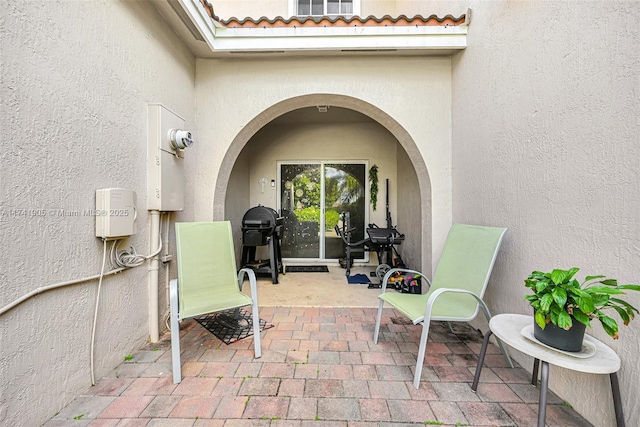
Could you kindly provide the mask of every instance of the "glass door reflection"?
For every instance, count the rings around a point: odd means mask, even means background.
[[[335,231],[335,225],[341,227],[340,214],[349,213],[351,226],[354,230],[351,234],[353,243],[364,239],[366,217],[365,186],[365,164],[341,164],[333,163],[324,165],[324,247],[325,251],[324,258],[329,259],[338,259],[345,256],[345,244]],[[359,257],[355,259],[364,259],[365,253]]]
[[[345,256],[345,244],[335,231],[335,225],[343,226],[340,222],[341,214],[348,211],[353,229],[351,241],[358,241],[364,238],[367,217],[366,206],[366,163],[330,163],[326,162],[306,163],[301,162],[293,164],[280,163],[280,204],[281,214],[284,218],[281,246],[282,256],[288,259],[317,259],[336,260]],[[360,259],[366,260],[368,254],[364,253]]]
[[[281,247],[283,258],[320,258],[320,232],[321,190],[321,164],[282,164],[280,169],[281,207],[281,214],[284,218],[283,231]]]

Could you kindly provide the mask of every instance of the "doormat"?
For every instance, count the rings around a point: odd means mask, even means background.
[[[206,329],[226,344],[230,344],[253,335],[253,322],[251,314],[242,309],[232,309],[196,318],[194,319]],[[273,324],[267,324],[265,320],[260,319],[260,330],[262,331],[273,327]]]
[[[328,273],[329,271],[327,265],[305,265],[307,266],[300,265],[295,266],[286,266],[286,272],[289,273],[299,273],[297,272],[304,273],[319,272]]]
[[[347,276],[347,280],[349,284],[370,284],[371,282],[369,278],[368,278],[366,274],[356,274],[352,276]]]
[[[391,317],[390,319],[393,324],[404,325],[411,325],[412,323],[413,322],[409,319],[404,317]]]

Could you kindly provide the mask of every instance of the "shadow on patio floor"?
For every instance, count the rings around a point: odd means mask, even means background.
[[[131,360],[124,362],[56,415],[45,426],[256,426],[343,426],[347,427],[416,425],[523,426],[535,425],[537,420],[538,389],[530,385],[530,374],[519,366],[510,370],[496,346],[490,345],[477,394],[470,389],[481,344],[481,333],[464,323],[453,324],[454,334],[443,323],[433,322],[420,390],[413,389],[412,382],[421,327],[398,321],[399,315],[388,308],[382,322],[380,343],[372,343],[376,308],[311,308],[263,307],[259,316],[275,326],[263,332],[263,357],[253,359],[253,341],[250,337],[227,346],[195,321],[184,321],[181,328],[183,355],[183,382],[177,385],[172,383],[169,333],[163,336],[161,342],[144,346]],[[548,395],[547,426],[587,426],[591,425],[552,393]]]

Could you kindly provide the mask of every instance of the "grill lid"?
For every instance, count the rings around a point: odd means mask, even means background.
[[[278,214],[274,209],[259,205],[248,210],[243,217],[242,224],[242,230],[259,230],[269,236],[274,232],[277,226],[282,225],[283,221],[283,218],[278,216]]]

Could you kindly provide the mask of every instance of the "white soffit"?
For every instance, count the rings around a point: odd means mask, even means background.
[[[353,52],[377,52],[392,51],[416,54],[427,50],[430,54],[449,54],[453,51],[466,48],[468,23],[461,25],[421,26],[350,26],[306,27],[226,28],[210,17],[200,0],[178,0],[204,40],[211,50],[211,56],[245,53],[278,54],[286,53],[293,54],[302,54],[316,52],[332,53]]]

